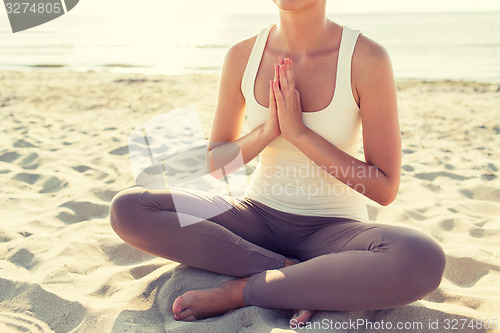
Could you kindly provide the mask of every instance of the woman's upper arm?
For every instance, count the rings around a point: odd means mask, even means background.
[[[399,188],[401,163],[401,136],[398,115],[397,94],[391,62],[388,54],[384,48],[364,36],[360,36],[353,58],[353,81],[355,85],[356,92],[359,97],[359,102],[363,131],[363,145],[366,162],[377,167],[388,179],[388,197],[386,201],[393,201],[397,194]]]
[[[245,40],[230,47],[226,54],[223,65],[219,83],[218,97],[211,131],[210,142],[215,144],[218,142],[232,142],[240,137],[245,114],[245,101],[241,91],[241,82],[243,75],[253,44],[249,45],[250,40]]]

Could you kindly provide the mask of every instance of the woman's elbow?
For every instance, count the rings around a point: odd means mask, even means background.
[[[387,186],[382,188],[382,191],[380,191],[375,199],[376,202],[382,206],[387,206],[394,202],[398,194],[399,190],[399,180],[396,182],[392,182],[387,185]]]
[[[382,206],[387,206],[391,204],[396,198],[396,195],[390,195],[392,196],[386,195],[385,195],[378,198],[377,198],[376,202]]]
[[[215,167],[210,155],[207,152],[207,156],[210,158],[207,158],[206,168],[207,174],[211,175],[213,177],[218,180],[222,179],[225,176],[222,168],[217,168]]]
[[[222,178],[221,172],[216,172],[219,171],[215,166],[213,158],[211,149],[209,147],[206,151],[206,169],[207,173],[218,180]]]

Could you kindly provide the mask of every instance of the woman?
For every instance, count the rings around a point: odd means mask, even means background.
[[[172,307],[175,320],[189,321],[222,314],[234,309],[250,305],[272,308],[296,309],[295,324],[309,320],[314,310],[369,310],[391,308],[418,300],[437,288],[441,280],[445,263],[444,253],[437,243],[421,233],[405,228],[369,223],[363,195],[383,205],[391,204],[399,189],[401,149],[395,86],[389,57],[382,47],[355,31],[338,25],[326,18],[326,0],[273,0],[279,9],[279,24],[263,30],[259,35],[236,44],[230,48],[224,61],[209,153],[212,171],[229,162],[236,146],[246,164],[260,154],[260,161],[245,196],[233,202],[231,210],[225,210],[229,201],[222,196],[193,194],[179,190],[127,190],[114,197],[111,208],[111,224],[121,238],[140,250],[200,268],[237,277],[214,289],[189,291],[177,298]],[[215,217],[181,228],[176,214],[196,216],[208,210]],[[247,135],[239,137],[246,110],[251,131]],[[364,161],[354,157],[362,133]],[[182,205],[173,205],[172,194],[183,198]]]

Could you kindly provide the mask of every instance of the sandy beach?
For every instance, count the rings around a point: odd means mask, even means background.
[[[2,135],[0,139],[0,332],[294,332],[288,326],[290,311],[250,307],[242,308],[222,316],[194,322],[177,322],[172,318],[171,305],[176,297],[189,290],[213,287],[230,278],[148,255],[129,247],[111,229],[108,212],[111,199],[118,191],[135,185],[128,149],[128,136],[136,127],[161,114],[190,105],[196,105],[204,136],[208,137],[217,95],[218,75],[154,76],[100,72],[67,72],[56,69],[0,72],[0,107]],[[400,191],[397,200],[387,207],[368,202],[370,221],[413,228],[429,235],[441,244],[447,254],[447,265],[441,286],[422,300],[400,308],[378,311],[340,312],[317,312],[313,318],[314,328],[295,331],[320,332],[385,332],[381,325],[392,325],[393,332],[490,332],[500,325],[500,120],[500,84],[439,81],[398,81],[400,122],[403,141],[403,166]],[[337,326],[349,322],[364,323],[354,329]],[[412,329],[396,328],[397,323],[412,325]]]

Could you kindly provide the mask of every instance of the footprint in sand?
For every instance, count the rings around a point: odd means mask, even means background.
[[[496,171],[494,172],[498,171],[497,166],[496,168],[495,164],[491,163],[489,163],[488,162],[487,167],[493,171]]]
[[[57,192],[68,185],[68,182],[59,178],[55,176],[51,176],[44,182],[43,187],[39,192],[40,193],[52,193]]]
[[[79,222],[86,221],[96,218],[103,218],[107,216],[109,212],[109,206],[90,202],[80,202],[70,201],[61,205],[60,207],[68,208],[72,212],[64,211],[60,212],[57,217],[66,224],[70,224]]]
[[[46,323],[29,314],[29,312],[18,313],[12,312],[0,312],[0,332],[24,332],[37,333],[54,332]]]
[[[492,186],[482,184],[478,184],[465,189],[459,190],[463,195],[470,199],[488,201],[496,202],[500,202],[500,189]]]
[[[454,170],[455,168],[456,167],[450,164],[445,164],[444,167],[448,170]]]
[[[40,159],[38,154],[34,152],[32,152],[21,160],[20,162],[20,166],[25,169],[35,169],[39,167],[40,163]]]
[[[148,275],[158,269],[164,266],[165,265],[152,264],[148,264],[150,265],[145,265],[137,267],[132,268],[130,271],[132,277],[136,280],[143,278],[143,277]]]
[[[406,211],[405,209],[405,214],[411,219],[413,220],[422,221],[426,219],[426,216],[422,214],[421,214],[415,210],[411,210],[407,209]]]
[[[1,155],[0,156],[0,161],[8,163],[11,163],[21,156],[21,155],[16,152],[7,152]]]
[[[500,267],[483,263],[468,257],[456,257],[448,255],[447,260],[446,268],[444,273],[444,277],[459,286],[466,288],[473,287],[481,278],[489,273],[490,269],[496,271],[500,271]]]
[[[21,249],[15,252],[9,257],[8,258],[9,261],[14,264],[22,267],[26,269],[31,269],[34,257],[34,254],[26,249],[22,248]]]
[[[89,294],[90,296],[97,297],[108,297],[112,296],[115,292],[110,292],[112,289],[111,285],[108,283],[106,283],[102,285],[97,290]],[[116,292],[116,288],[114,288]]]
[[[466,177],[448,172],[430,172],[426,173],[418,173],[413,176],[420,179],[432,181],[439,177],[447,177],[451,179],[458,180],[464,180],[468,178]]]
[[[155,256],[145,253],[134,248],[124,243],[113,245],[109,245],[101,246],[102,249],[114,264],[120,266],[125,266],[140,263],[156,258]]]
[[[109,151],[109,154],[115,155],[119,155],[119,156],[128,154],[129,152],[129,147],[127,146],[124,146],[117,148],[113,150]]]
[[[491,173],[486,173],[482,175],[481,178],[486,181],[491,181],[498,178],[496,175],[497,174]]]
[[[14,178],[18,180],[26,183],[32,185],[40,178],[40,175],[38,174],[24,173],[19,173],[15,175]]]
[[[94,193],[95,196],[104,201],[109,203],[112,199],[118,192],[119,191],[107,190],[95,190]]]
[[[35,147],[35,145],[28,141],[21,139],[19,140],[18,140],[14,143],[14,147],[18,148],[22,148]]]
[[[439,223],[440,227],[448,231],[450,231],[454,229],[455,227],[455,223],[453,219],[451,218],[449,218],[444,220]]]
[[[93,168],[86,166],[83,165],[79,166],[73,167],[73,169],[81,173],[83,173],[88,170],[92,169]]]
[[[85,319],[87,315],[87,311],[85,307],[78,302],[66,300],[55,294],[44,289],[38,284],[23,282],[13,281],[6,279],[2,279],[2,287],[6,290],[16,291],[16,295],[20,295],[22,301],[16,304],[16,311],[4,312],[0,312],[0,332],[75,332]],[[6,327],[11,329],[4,329]]]
[[[414,171],[414,168],[410,165],[403,165],[402,168],[404,170],[410,172]]]

